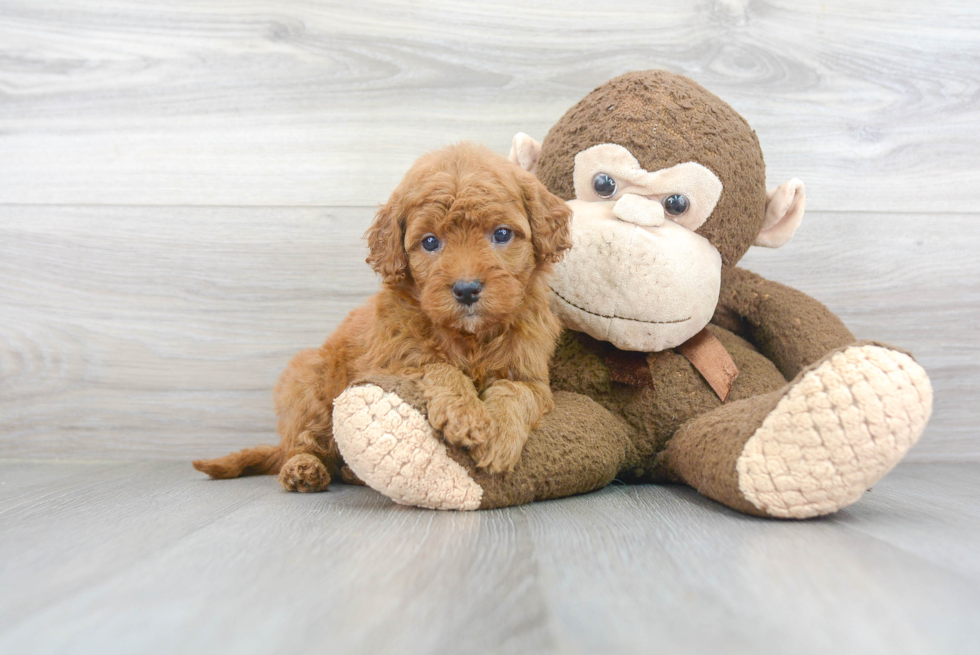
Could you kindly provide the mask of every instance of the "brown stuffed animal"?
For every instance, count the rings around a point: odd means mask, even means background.
[[[516,471],[496,476],[477,469],[466,450],[447,446],[427,422],[420,393],[413,383],[393,378],[370,379],[348,389],[335,403],[334,434],[348,466],[366,483],[399,503],[446,509],[494,508],[591,491],[617,479],[639,482],[682,482],[736,510],[762,516],[801,518],[828,514],[854,502],[902,458],[920,436],[931,412],[932,390],[926,373],[908,354],[881,344],[858,341],[829,309],[805,294],[734,266],[752,244],[776,248],[789,240],[801,221],[805,202],[802,182],[794,179],[766,193],[763,157],[755,133],[733,109],[692,81],[660,70],[625,74],[597,88],[565,114],[540,145],[522,133],[515,138],[510,158],[532,172],[574,209],[573,246],[552,279],[552,306],[566,327],[550,369],[556,407],[530,436]]]

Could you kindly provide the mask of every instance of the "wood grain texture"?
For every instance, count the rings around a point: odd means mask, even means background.
[[[693,77],[741,111],[760,135],[773,185],[795,175],[807,181],[811,209],[881,211],[980,211],[980,5],[952,0],[883,2],[710,0],[697,3],[635,0],[607,8],[583,1],[450,3],[369,0],[364,2],[243,1],[162,3],[120,0],[102,2],[3,0],[0,11],[0,203],[364,206],[383,201],[413,159],[428,149],[460,139],[480,140],[503,154],[517,130],[539,138],[571,104],[609,77],[631,70],[664,68]]]
[[[0,653],[282,653],[323,651],[350,653],[700,653],[901,654],[972,652],[980,633],[975,618],[980,602],[980,576],[974,544],[980,536],[980,516],[975,510],[980,487],[977,465],[903,464],[856,505],[829,519],[786,523],[739,515],[683,487],[615,486],[589,495],[501,510],[475,513],[444,513],[397,506],[369,489],[339,486],[324,494],[288,494],[267,477],[211,482],[182,463],[47,463],[5,460],[0,467]]]
[[[298,350],[320,344],[344,316],[377,289],[360,237],[373,217],[368,208],[39,207],[0,207],[0,456],[143,457],[188,458],[220,454],[249,445],[276,442],[270,390],[289,357]],[[935,415],[923,439],[908,456],[910,460],[980,459],[976,430],[980,413],[975,401],[980,390],[980,347],[975,337],[980,326],[980,215],[956,215],[924,225],[919,215],[810,212],[794,240],[780,250],[753,249],[744,260],[746,267],[811,294],[841,316],[859,338],[879,339],[911,350],[930,373],[936,390]]]
[[[298,350],[319,345],[349,311],[363,302],[377,287],[360,238],[371,217],[370,210],[206,208],[7,208],[0,224],[0,344],[0,439],[7,454],[104,456],[213,454],[235,443],[276,441],[270,389],[288,360]]]

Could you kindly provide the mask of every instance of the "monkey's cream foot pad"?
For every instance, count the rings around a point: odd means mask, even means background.
[[[346,463],[361,480],[398,503],[442,510],[474,510],[479,508],[483,491],[462,466],[449,457],[445,446],[421,412],[395,394],[372,384],[350,387],[335,400],[333,414],[335,439]]]
[[[932,410],[932,388],[925,370],[906,354],[875,345],[850,346],[834,354],[798,379],[748,441],[736,463],[739,487],[745,498],[773,517],[806,518],[831,513],[858,500],[865,491],[890,471],[920,436]]]

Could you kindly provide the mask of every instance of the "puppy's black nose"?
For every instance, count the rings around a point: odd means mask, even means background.
[[[455,282],[453,286],[453,294],[457,301],[468,306],[473,304],[479,300],[479,295],[482,290],[483,286],[481,282],[477,280],[473,280],[465,281],[461,280]]]

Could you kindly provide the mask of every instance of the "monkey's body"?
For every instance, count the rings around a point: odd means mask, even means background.
[[[577,394],[563,399],[566,408],[579,404],[578,412],[595,414],[599,425],[616,426],[616,429],[572,431],[559,415],[552,417],[558,429],[550,435],[579,445],[578,453],[570,450],[564,456],[571,477],[578,477],[593,453],[616,450],[610,446],[624,437],[628,440],[614,477],[628,482],[692,482],[717,467],[733,469],[747,439],[759,428],[769,412],[757,410],[761,398],[769,409],[792,388],[789,382],[804,368],[854,343],[854,337],[828,309],[805,294],[734,268],[724,281],[716,320],[744,331],[746,339],[712,322],[707,328],[722,344],[740,371],[724,404],[687,357],[675,349],[643,354],[651,379],[649,383],[632,384],[613,381],[611,344],[571,330],[563,333],[551,365],[552,389]],[[798,320],[812,319],[823,327],[821,339],[809,339],[791,352],[784,347],[777,361],[786,369],[786,378],[775,361],[763,355],[751,341],[751,332],[770,332],[775,326],[750,322],[747,316],[756,313],[742,302],[750,285],[753,305],[766,295],[767,315],[782,318],[789,312]],[[744,499],[730,485],[718,499],[730,505],[744,505]],[[509,504],[507,492],[498,501],[484,500],[484,506]],[[766,514],[750,506],[742,511]],[[593,406],[583,398],[594,400],[602,409]],[[595,444],[599,440],[609,441],[604,446]],[[611,476],[595,488],[613,480]],[[736,414],[737,420],[725,420]]]
[[[671,482],[677,478],[663,460],[662,453],[675,433],[690,420],[721,407],[723,403],[687,358],[675,349],[643,354],[652,378],[649,384],[632,384],[612,381],[608,358],[610,345],[580,333],[566,331],[562,336],[551,367],[552,389],[587,396],[631,427],[630,438],[636,451],[635,457],[624,462],[616,477],[626,480],[650,482]],[[777,369],[748,342],[723,328],[712,325],[708,329],[725,346],[741,373],[732,386],[727,404],[781,389],[787,382]],[[672,393],[662,393],[668,387]]]
[[[338,401],[333,430],[347,462],[365,482],[398,502],[436,508],[469,509],[500,507],[590,491],[617,479],[652,482],[679,481],[734,509],[763,517],[802,518],[827,514],[853,503],[904,456],[922,433],[931,411],[932,393],[926,372],[906,353],[876,343],[858,342],[834,314],[806,294],[735,267],[750,246],[778,247],[788,242],[801,222],[805,201],[802,182],[793,179],[767,192],[762,154],[755,133],[731,107],[690,80],[658,70],[623,75],[599,87],[566,113],[540,145],[522,133],[515,138],[511,160],[529,170],[574,208],[571,251],[555,269],[553,307],[566,328],[550,369],[555,408],[530,435],[517,469],[503,477],[478,470],[464,450],[445,446],[424,420],[424,404],[406,382],[385,377],[347,390]],[[689,354],[705,328],[720,344],[704,360],[732,360],[739,372],[728,387],[708,383],[711,364],[696,369]],[[358,426],[383,425],[383,439]]]
[[[801,518],[829,513],[853,502],[904,455],[928,419],[929,380],[908,355],[881,345],[857,342],[831,312],[806,295],[735,268],[737,278],[750,279],[754,289],[744,296],[745,285],[723,286],[723,297],[736,301],[718,311],[719,322],[730,322],[738,314],[746,332],[767,333],[775,326],[748,322],[736,306],[740,296],[768,304],[766,315],[819,315],[819,322],[837,325],[837,330],[800,342],[800,348],[782,347],[777,361],[788,369],[789,383],[775,363],[751,342],[714,323],[707,329],[723,344],[740,371],[724,404],[686,357],[673,349],[644,355],[653,383],[636,386],[613,381],[608,363],[611,345],[567,329],[562,335],[550,370],[556,407],[530,436],[518,469],[503,477],[476,470],[464,449],[437,444],[448,456],[448,462],[429,459],[438,438],[431,431],[407,429],[404,417],[414,414],[424,423],[424,402],[407,381],[377,377],[344,393],[335,428],[341,447],[358,454],[348,460],[360,477],[399,502],[443,509],[490,509],[590,492],[618,479],[629,482],[681,482],[739,511],[763,516]],[[390,443],[364,443],[352,417],[366,412],[373,421],[386,425],[399,440],[401,452],[413,453],[387,467]],[[445,496],[449,468],[456,466],[451,495]],[[780,433],[779,423],[790,425]]]

